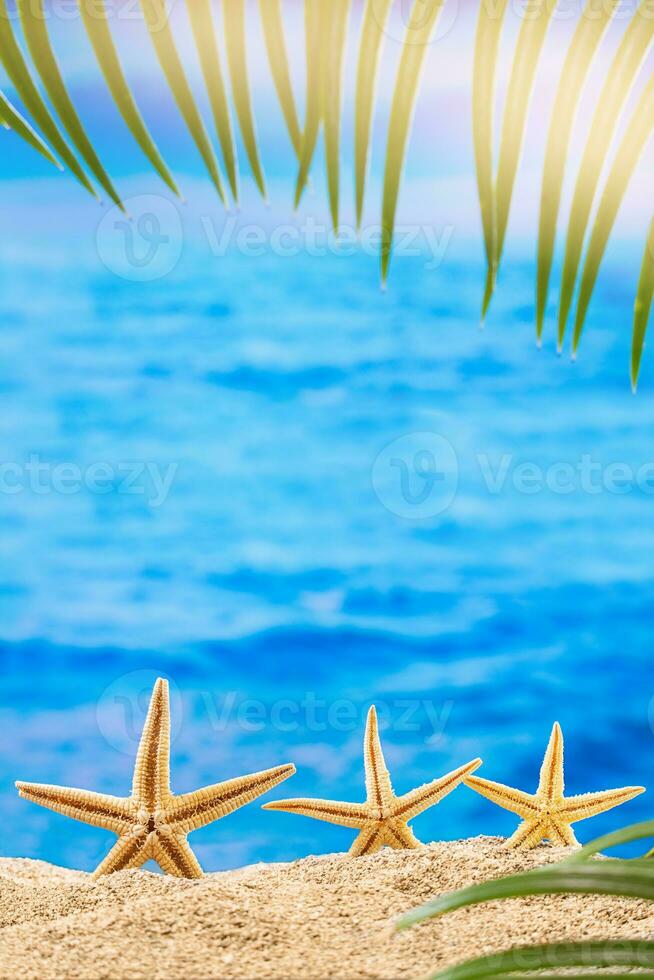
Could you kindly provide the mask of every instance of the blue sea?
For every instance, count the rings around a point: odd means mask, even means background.
[[[127,198],[130,220],[84,196],[69,177],[56,177],[15,139],[0,168],[0,525],[3,559],[0,569],[0,795],[3,852],[91,870],[105,854],[112,836],[18,799],[14,779],[79,786],[119,795],[128,794],[140,728],[155,677],[170,679],[173,717],[172,778],[176,793],[292,760],[298,774],[270,795],[363,799],[362,735],[368,707],[376,704],[395,791],[402,793],[480,755],[485,776],[533,791],[552,723],[560,720],[566,737],[567,791],[572,794],[651,781],[654,740],[652,593],[654,574],[654,368],[646,350],[639,394],[632,396],[628,375],[631,317],[643,235],[624,228],[609,248],[577,363],[555,355],[551,318],[542,351],[534,343],[533,231],[511,238],[493,309],[483,331],[478,325],[484,269],[466,118],[446,101],[420,109],[403,202],[412,201],[386,293],[381,291],[373,235],[336,244],[327,235],[322,177],[315,174],[303,211],[292,216],[289,148],[267,154],[271,207],[259,203],[246,176],[241,209],[226,214],[191,160],[193,150],[158,102],[140,102],[162,124],[157,136],[181,175],[187,204],[176,203],[154,183],[126,138],[111,138],[118,121],[87,79],[89,56],[80,51],[73,92]],[[261,812],[258,802],[192,835],[202,865],[210,871],[348,848],[352,832],[292,815]],[[424,841],[513,832],[518,819],[461,787],[414,822]],[[652,793],[577,827],[581,840],[654,814]],[[441,111],[465,135],[442,151],[431,122]],[[259,114],[264,143],[280,122]],[[438,159],[439,186],[427,180]]]
[[[508,262],[493,314],[480,332],[481,255],[454,246],[436,270],[426,255],[396,259],[387,293],[379,291],[376,261],[366,254],[276,255],[268,243],[256,258],[233,247],[216,259],[202,239],[187,238],[174,268],[149,282],[129,280],[106,242],[92,248],[98,209],[84,200],[70,231],[63,226],[21,229],[19,202],[10,212],[0,268],[3,569],[0,576],[2,685],[0,779],[5,851],[90,870],[104,853],[111,836],[17,799],[14,778],[128,793],[140,725],[154,677],[167,676],[173,689],[173,788],[179,792],[292,759],[299,773],[276,794],[362,799],[362,733],[368,705],[377,704],[395,789],[401,793],[481,754],[486,776],[532,790],[553,720],[564,725],[569,793],[649,782],[654,725],[651,631],[654,384],[648,363],[636,398],[628,384],[629,314],[633,287],[616,249],[613,272],[602,280],[579,362],[555,356],[550,335],[542,352],[534,344],[531,262]],[[262,813],[256,803],[193,836],[202,865],[212,870],[347,848],[352,832],[290,815]],[[415,822],[423,840],[512,832],[516,819],[462,787]],[[582,839],[652,814],[650,795],[578,828]],[[229,219],[215,206],[216,228]]]

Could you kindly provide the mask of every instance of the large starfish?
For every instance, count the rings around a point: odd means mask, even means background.
[[[597,815],[630,800],[644,791],[644,787],[629,787],[568,797],[564,797],[564,747],[562,731],[557,721],[553,727],[541,768],[539,786],[534,795],[476,776],[468,776],[464,783],[496,804],[519,815],[523,819],[517,830],[506,843],[508,848],[531,849],[544,840],[549,840],[552,844],[575,846],[578,842],[571,827],[572,823]]]
[[[271,789],[295,772],[295,766],[288,764],[206,787],[190,793],[174,796],[170,789],[170,719],[168,683],[160,677],[155,683],[135,763],[131,797],[123,798],[72,788],[22,782],[15,782],[21,797],[86,823],[102,827],[119,834],[118,840],[94,873],[95,877],[128,868],[138,868],[152,857],[166,873],[185,878],[200,878],[203,872],[187,840],[187,834],[227,815]]]
[[[482,763],[479,758],[398,798],[393,791],[379,736],[376,712],[373,705],[368,714],[364,740],[364,757],[367,800],[363,804],[316,799],[291,799],[265,804],[264,809],[297,813],[360,831],[348,853],[354,856],[374,853],[386,845],[395,849],[415,848],[421,845],[407,823],[430,807],[436,804]]]

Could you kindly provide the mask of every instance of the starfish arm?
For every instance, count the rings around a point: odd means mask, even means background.
[[[550,801],[559,799],[563,796],[564,788],[564,745],[562,731],[559,723],[555,721],[541,768],[537,795],[543,796]]]
[[[627,787],[623,788],[594,793],[583,794],[565,799],[559,811],[560,815],[568,822],[574,822],[594,816],[627,802],[645,791],[643,787]]]
[[[163,834],[160,830],[156,836],[152,849],[152,856],[166,873],[179,877],[195,879],[203,877],[202,869],[186,838],[182,835],[171,833]]]
[[[462,782],[465,778],[482,764],[482,759],[475,759],[442,777],[415,789],[397,799],[393,807],[393,816],[401,817],[403,821],[407,822],[437,803],[447,795]]]
[[[479,777],[471,776],[464,780],[466,786],[470,787],[478,793],[497,805],[519,815],[525,820],[532,818],[540,812],[534,796],[508,786]]]
[[[132,807],[129,800],[81,789],[43,784],[38,784],[16,781],[16,786],[21,797],[82,822],[107,829],[119,834],[123,833],[133,824]]]
[[[286,764],[277,767],[205,787],[196,791],[173,798],[167,809],[167,821],[175,832],[185,834],[204,826],[227,815],[272,789],[296,771],[294,765]]]
[[[543,840],[544,834],[547,828],[545,820],[537,819],[529,819],[523,821],[512,836],[506,842],[506,847],[510,849],[520,849],[525,850],[532,849]]]
[[[394,849],[415,849],[421,846],[421,842],[416,838],[412,831],[406,824],[399,822],[392,822],[388,821],[385,825],[384,831],[385,843],[390,847]]]
[[[348,853],[352,857],[359,857],[365,855],[369,855],[381,850],[385,842],[385,835],[383,823],[375,822],[363,828],[358,835],[352,845]]]
[[[141,827],[138,831],[121,836],[92,875],[96,878],[129,868],[140,868],[151,856],[151,845],[150,838],[145,829]]]
[[[299,798],[277,801],[265,804],[262,809],[295,813],[353,829],[362,829],[368,824],[371,818],[370,812],[366,804],[357,804],[319,799],[303,799]]]
[[[364,739],[364,756],[367,802],[379,808],[390,805],[394,799],[394,795],[388,770],[386,766],[378,730],[377,716],[375,707],[371,706],[368,713]]]
[[[547,835],[552,843],[556,843],[565,846],[578,846],[578,842],[572,829],[565,819],[555,816],[551,816],[548,824]]]
[[[151,811],[169,799],[170,794],[170,715],[168,682],[159,677],[154,686],[145,723],[140,741],[134,770],[132,794],[137,803]]]

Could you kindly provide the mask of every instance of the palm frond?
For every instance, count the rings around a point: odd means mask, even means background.
[[[375,93],[384,32],[387,24],[393,0],[366,0],[361,32],[356,84],[355,131],[355,174],[356,216],[357,228],[361,225],[369,152]]]
[[[390,262],[398,195],[407,142],[413,115],[420,77],[431,36],[443,7],[444,0],[414,0],[406,30],[389,119],[382,207],[382,236],[381,269],[382,282],[386,281]]]
[[[558,343],[561,348],[577,282],[580,278],[573,344],[577,348],[601,263],[623,197],[652,128],[651,78],[630,120],[603,188],[601,182],[626,104],[654,38],[654,0],[641,0],[624,32],[595,101],[594,113],[575,183],[567,226],[558,315]],[[473,72],[473,130],[476,176],[487,268],[482,317],[488,309],[504,247],[537,70],[557,4],[551,0],[528,0],[515,48],[501,120],[498,158],[494,160],[494,103],[499,50],[509,8],[508,0],[479,0]],[[304,0],[305,106],[301,125],[294,95],[282,0],[257,0],[272,81],[297,161],[294,201],[297,207],[309,178],[321,129],[324,133],[328,205],[334,227],[338,227],[341,178],[341,132],[345,56],[352,0]],[[61,122],[61,127],[39,92],[14,33],[5,0],[0,0],[0,57],[26,118],[0,95],[0,123],[10,128],[51,161],[62,161],[86,189],[97,196],[90,174],[118,204],[120,200],[78,115],[52,46],[44,13],[45,0],[17,0],[21,22],[30,57]],[[596,55],[621,0],[586,0],[566,55],[552,106],[541,185],[536,286],[536,329],[540,341],[545,319],[568,154],[578,109]],[[245,0],[222,0],[222,24],[230,85],[226,84],[211,0],[188,0],[187,9],[231,195],[237,200],[239,175],[231,114],[235,112],[252,173],[264,198],[266,189],[254,119],[247,61],[247,15]],[[387,122],[382,201],[381,280],[388,276],[405,157],[424,64],[445,0],[412,0],[403,36]],[[356,221],[360,226],[366,189],[376,91],[386,33],[393,11],[393,0],[366,0],[359,26],[354,129],[354,172]],[[82,20],[106,86],[131,135],[161,179],[177,194],[177,185],[142,116],[125,75],[104,0],[79,0]],[[221,168],[188,80],[168,0],[139,0],[144,20],[166,82],[220,197],[225,200]],[[635,387],[652,300],[653,260],[651,228],[642,264],[633,322],[632,382]],[[583,253],[595,200],[600,198],[585,257]]]
[[[503,251],[513,191],[521,153],[529,106],[537,69],[547,32],[556,6],[548,0],[529,0],[517,41],[504,111],[495,194],[496,220],[494,263],[494,276],[498,272]]]
[[[322,65],[323,71],[323,109],[326,164],[330,210],[334,230],[338,229],[339,213],[340,135],[342,96],[342,80],[348,17],[350,12],[351,0],[331,0],[332,5]]]
[[[434,980],[482,980],[486,978],[509,978],[515,979],[531,977],[535,980],[547,980],[548,976],[564,977],[568,980],[597,975],[589,972],[570,974],[569,968],[581,967],[586,971],[617,967],[621,968],[621,972],[608,974],[602,972],[601,977],[626,977],[625,969],[654,969],[654,942],[644,940],[624,941],[566,942],[545,944],[528,947],[519,947],[503,952],[480,957],[457,966],[451,967],[434,974]],[[565,974],[547,974],[539,971],[566,969]],[[651,976],[651,974],[635,974],[643,976]]]
[[[631,825],[609,833],[593,840],[566,858],[563,863],[568,864],[586,860],[591,857],[611,848],[653,837],[654,837],[654,820],[650,820]]]
[[[18,8],[24,35],[31,56],[46,90],[73,143],[88,167],[100,185],[114,202],[122,209],[123,205],[118,194],[97,155],[88,137],[67,90],[51,45],[47,29],[43,0],[18,0]]]
[[[634,314],[631,366],[631,375],[632,389],[636,391],[645,337],[654,295],[654,220],[653,218],[644,251],[635,305]]]
[[[599,0],[587,0],[586,4],[566,57],[553,106],[545,158],[542,184],[539,228],[536,308],[537,312],[537,334],[539,341],[542,336],[554,249],[557,221],[559,210],[567,155],[574,121],[583,87],[600,43],[614,15],[620,4],[620,0]]]
[[[507,0],[499,0],[498,6],[492,11],[490,3],[480,2],[476,37],[473,78],[473,133],[477,184],[485,246],[487,271],[481,316],[485,317],[493,293],[496,275],[496,223],[493,162],[494,108],[498,52],[507,6]]]
[[[642,0],[627,27],[598,97],[589,135],[577,177],[567,230],[564,262],[561,280],[558,321],[558,348],[562,347],[586,231],[601,172],[614,136],[618,121],[643,61],[654,39],[654,3],[650,0]]]
[[[0,119],[4,127],[13,130],[35,149],[58,168],[63,169],[50,149],[28,122],[14,107],[4,94],[0,91]]]
[[[238,171],[228,101],[217,42],[210,0],[191,0],[186,4],[204,78],[231,192],[234,200],[238,201]]]
[[[146,126],[125,77],[109,25],[104,0],[78,0],[81,17],[99,66],[115,103],[133,137],[155,170],[174,194],[179,195],[177,186]]]
[[[240,128],[251,169],[261,195],[266,198],[265,180],[259,154],[252,109],[247,64],[245,29],[245,13],[244,0],[223,0],[222,6],[226,48],[232,87],[232,93]]]
[[[281,0],[259,0],[259,8],[269,63],[274,84],[292,145],[298,158],[301,151],[301,133],[291,79],[282,17]]]
[[[486,882],[443,895],[404,916],[398,923],[398,928],[403,929],[428,919],[463,908],[498,900],[529,896],[555,894],[601,894],[654,900],[654,876],[651,860],[642,859],[638,860],[613,860],[605,862],[564,862],[535,870]]]
[[[305,117],[295,190],[294,205],[298,207],[307,182],[319,134],[323,112],[323,78],[322,61],[324,54],[322,39],[329,16],[328,0],[305,0],[304,9],[304,19],[306,75]]]
[[[22,53],[14,36],[5,0],[0,0],[0,59],[19,97],[36,122],[55,151],[79,181],[94,197],[99,196],[63,137],[33,81]]]
[[[174,98],[206,167],[210,177],[222,201],[225,200],[222,182],[216,158],[203,122],[196,104],[171,32],[166,0],[141,0],[141,6],[149,33],[159,62]]]
[[[590,859],[604,850],[654,836],[654,821],[645,821],[602,836],[578,850],[560,862],[526,872],[488,881],[445,894],[402,917],[396,927],[401,930],[456,910],[498,900],[557,894],[590,894],[654,900],[654,874],[651,857],[630,859],[595,861]],[[654,942],[608,940],[603,942],[563,943],[522,947],[473,959],[435,974],[439,980],[464,980],[468,978],[536,976],[536,972],[578,966],[588,970],[617,966],[625,969],[654,967]],[[539,979],[547,975],[538,972]]]
[[[637,164],[654,129],[654,76],[652,76],[637,104],[618,150],[603,191],[587,251],[579,289],[573,341],[573,354],[577,350],[589,305],[608,240],[621,203]]]

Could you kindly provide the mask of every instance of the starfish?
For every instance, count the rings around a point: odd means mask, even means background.
[[[541,768],[539,786],[534,795],[476,776],[470,776],[465,779],[465,784],[498,805],[519,815],[523,819],[517,830],[506,843],[507,848],[531,849],[544,840],[549,840],[552,844],[577,846],[578,842],[571,827],[572,823],[597,815],[630,800],[644,791],[644,787],[629,787],[568,797],[564,797],[564,767],[563,760],[564,746],[561,728],[557,721],[553,727]]]
[[[122,798],[79,789],[42,784],[15,782],[21,797],[83,822],[110,830],[119,835],[117,841],[94,873],[94,878],[127,868],[138,868],[152,857],[164,872],[183,878],[201,878],[203,872],[187,840],[188,833],[223,817],[270,790],[295,772],[295,766],[288,764],[206,787],[174,797],[170,789],[170,717],[168,683],[160,677],[155,683],[136,758],[131,796]]]
[[[427,809],[439,802],[481,764],[481,759],[474,760],[444,776],[399,797],[393,791],[379,736],[376,711],[373,705],[368,714],[364,739],[364,758],[367,800],[363,804],[316,799],[291,799],[265,804],[262,809],[297,813],[360,831],[349,851],[350,856],[355,857],[376,852],[386,845],[395,849],[419,848],[420,844],[407,823]]]

